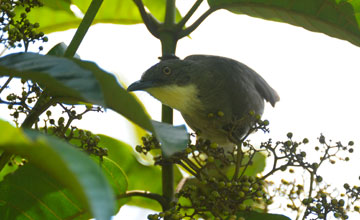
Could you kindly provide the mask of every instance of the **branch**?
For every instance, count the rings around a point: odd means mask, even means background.
[[[183,38],[183,37],[187,36],[199,26],[211,13],[219,9],[220,8],[209,8],[206,12],[199,17],[193,24],[179,33],[178,38],[179,39]]]
[[[149,192],[150,191],[133,190],[131,191],[127,191],[125,194],[117,196],[117,199],[126,198],[136,196],[138,196],[151,199],[157,201],[162,207],[166,206],[166,202],[164,197],[158,194]]]
[[[9,77],[2,87],[0,89],[0,93],[2,93],[5,88],[6,88],[13,78],[13,76],[9,76]]]
[[[145,11],[145,7],[142,1],[143,0],[133,0],[136,5],[138,8],[143,21],[145,25],[149,31],[154,37],[159,38],[159,31],[158,31],[160,24],[153,16]]]

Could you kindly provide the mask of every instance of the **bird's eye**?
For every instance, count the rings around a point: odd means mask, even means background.
[[[170,75],[171,73],[171,69],[172,68],[165,66],[162,70],[165,75]]]

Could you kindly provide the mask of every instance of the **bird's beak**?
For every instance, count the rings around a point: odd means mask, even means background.
[[[154,83],[151,81],[144,81],[138,80],[140,81],[137,81],[131,84],[127,89],[127,91],[131,91],[144,90],[148,88],[154,87]]]

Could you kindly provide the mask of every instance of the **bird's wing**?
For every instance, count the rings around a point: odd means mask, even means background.
[[[186,56],[185,60],[190,60],[196,62],[205,62],[211,65],[212,69],[214,66],[210,64],[213,63],[220,62],[231,63],[236,68],[235,66],[239,67],[242,73],[242,74],[247,75],[248,79],[252,79],[255,87],[258,92],[266,101],[270,102],[272,106],[275,106],[275,103],[280,100],[280,98],[276,91],[272,88],[270,86],[260,75],[250,68],[244,64],[235,60],[223,57],[208,55],[191,55],[187,57]]]

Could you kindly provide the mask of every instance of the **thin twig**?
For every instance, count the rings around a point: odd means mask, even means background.
[[[257,152],[256,151],[252,154],[248,154],[251,155],[248,162],[243,169],[243,170],[240,175],[240,177],[243,176],[246,171],[246,170],[250,164],[253,158]]]
[[[239,143],[238,145],[237,143],[237,152],[236,165],[234,174],[232,180],[237,180],[241,165],[241,161],[242,163],[244,153],[243,153],[241,148],[242,144],[243,143]]]
[[[6,88],[13,78],[13,76],[9,76],[9,77],[5,83],[0,89],[0,95],[2,93],[5,88]]]

